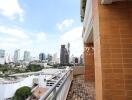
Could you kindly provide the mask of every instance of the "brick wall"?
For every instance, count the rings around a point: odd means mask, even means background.
[[[89,80],[94,81],[95,79],[95,75],[94,62],[94,54],[92,49],[91,48],[93,47],[93,43],[88,43],[83,46],[85,46],[84,51],[85,49],[84,53],[84,57],[85,61],[84,60],[85,68],[85,80]]]
[[[132,2],[128,1],[124,2],[116,2],[109,5],[101,5],[97,0],[93,0],[93,7],[96,5],[96,10],[94,7],[93,9],[93,13],[94,17],[93,21],[94,25],[94,33],[95,59],[95,64],[96,90],[96,100],[132,100]],[[97,16],[97,12],[99,13]],[[98,29],[99,26],[99,31]]]
[[[100,51],[101,53],[100,41],[99,26],[99,17],[98,6],[99,8],[98,4],[98,0],[93,0],[92,3],[93,1],[92,5],[93,3],[93,30],[94,44],[94,55],[95,69],[95,86],[96,92],[95,90],[96,94],[96,100],[102,100],[102,75],[101,60],[101,56]]]

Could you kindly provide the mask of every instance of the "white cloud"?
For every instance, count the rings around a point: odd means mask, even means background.
[[[18,39],[18,38],[12,38],[12,37],[3,37],[3,38],[2,37],[0,38],[0,49],[3,49],[7,51],[9,51],[11,54],[14,52],[15,49],[25,49],[25,48],[28,48],[33,45],[32,44],[33,43],[31,39]],[[11,50],[12,52],[10,52]],[[12,50],[13,50],[13,51]]]
[[[16,44],[7,42],[1,42],[0,44],[0,48],[7,50],[10,50],[16,48],[18,46]]]
[[[29,33],[19,27],[15,27],[15,28],[4,26],[0,26],[0,49],[3,49],[7,51],[5,52],[7,52],[13,56],[15,48],[16,49],[21,49],[21,51],[28,50],[29,50],[33,53],[32,54],[36,56],[38,52],[40,52],[42,51],[42,48],[43,44],[41,44],[47,42],[45,41],[47,37],[46,38],[47,34],[46,36],[47,33],[41,32],[33,33]],[[48,39],[47,41],[49,41]],[[37,50],[39,49],[39,51]],[[21,56],[23,56],[22,54]]]
[[[40,42],[45,40],[46,38],[46,33],[42,32],[36,33],[37,35],[37,41]]]
[[[46,33],[42,32],[34,33],[30,34],[32,33],[27,33],[23,30],[19,28],[14,27],[12,28],[13,27],[0,26],[0,36],[1,34],[0,41],[0,48],[2,48],[6,50],[15,49],[19,48],[20,49],[24,49],[36,46],[32,44],[34,44],[38,45],[38,43],[43,42],[46,40]],[[33,40],[31,39],[36,38]]]
[[[4,33],[14,37],[25,39],[25,38],[29,38],[28,35],[27,35],[21,30],[16,28],[12,28],[3,26],[0,26],[0,33]]]
[[[20,6],[18,2],[18,0],[0,0],[0,13],[5,16],[9,17],[11,19],[16,19],[18,16],[20,21],[21,21],[25,20],[23,19],[24,11],[23,10]]]
[[[28,39],[25,41],[20,42],[21,46],[29,46],[34,42],[30,39]]]
[[[56,23],[58,24],[56,25],[61,32],[62,30],[71,26],[73,26],[71,25],[75,22],[74,21],[73,19],[66,19],[60,23]]]
[[[71,54],[73,54],[77,56],[81,56],[79,55],[83,52],[83,48],[82,33],[82,27],[77,27],[75,28],[74,28],[69,31],[65,33],[61,36],[61,44],[65,44],[69,42],[70,44],[70,48]]]
[[[0,26],[0,35],[1,33],[0,42],[0,48],[2,48],[6,50],[10,50],[18,48],[23,48],[30,45],[31,43],[32,45],[32,40],[30,36],[29,37],[29,33],[25,33],[22,29],[9,27],[4,26]]]
[[[17,42],[18,40],[16,38],[6,37],[0,37],[0,41],[3,42]]]

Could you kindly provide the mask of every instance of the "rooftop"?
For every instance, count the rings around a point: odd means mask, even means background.
[[[41,87],[37,87],[33,93],[34,96],[38,98],[40,98],[43,94],[44,96],[44,93],[49,89],[47,88]]]

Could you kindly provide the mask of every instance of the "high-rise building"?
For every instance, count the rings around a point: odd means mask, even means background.
[[[65,64],[65,45],[61,45],[60,56],[60,64]]]
[[[75,64],[78,64],[79,62],[78,58],[76,56],[75,58]]]
[[[48,54],[47,57],[48,62],[52,61],[52,55],[50,54]]]
[[[63,65],[69,64],[69,55],[68,51],[65,47],[65,45],[61,45],[60,58],[60,64]]]
[[[44,53],[40,53],[39,56],[39,60],[43,61],[43,60],[47,59],[46,58]]]
[[[5,50],[0,49],[0,64],[4,64],[5,62]]]
[[[68,52],[67,58],[69,64],[70,58],[70,43],[68,43],[67,46],[67,54]]]
[[[15,63],[19,62],[20,58],[20,49],[16,49],[18,50],[15,50],[14,55],[14,61]]]
[[[70,58],[70,62],[69,60],[70,63],[74,63],[74,55],[72,54]]]
[[[80,64],[83,64],[83,54],[81,54],[80,57]]]
[[[24,59],[22,60],[26,61],[30,61],[31,57],[30,59],[30,52],[28,51],[24,51]]]
[[[52,61],[57,62],[57,53],[53,54],[53,56]]]

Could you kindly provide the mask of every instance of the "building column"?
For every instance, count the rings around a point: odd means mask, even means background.
[[[85,70],[85,80],[87,80],[94,81],[95,79],[94,65],[94,54],[93,47],[93,43],[85,43],[84,46],[84,58],[85,62],[84,60]]]
[[[132,2],[130,1],[121,2],[117,2],[107,5],[102,5],[99,0],[93,0],[93,16],[94,16],[93,20],[94,26],[93,24],[94,42],[94,46],[95,52],[94,50],[95,64],[95,76],[96,96],[96,100],[132,100]]]

